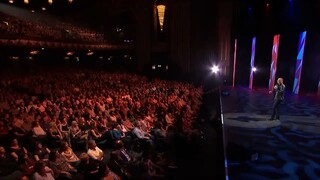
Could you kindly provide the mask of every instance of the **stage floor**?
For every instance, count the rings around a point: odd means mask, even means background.
[[[274,179],[288,179],[292,180],[299,179],[320,179],[320,97],[314,96],[299,96],[287,93],[284,101],[280,108],[280,120],[273,121],[269,121],[272,107],[273,97],[269,94],[267,89],[250,90],[246,88],[229,89],[230,95],[221,97],[224,125],[225,147],[233,144],[240,145],[239,151],[234,149],[232,150],[233,154],[227,153],[229,178],[232,180],[237,179],[253,180]],[[234,160],[234,154],[240,157],[245,155],[245,151],[254,152],[258,152],[260,157],[255,161],[250,160],[244,161],[240,161]],[[235,148],[238,146],[229,146]]]

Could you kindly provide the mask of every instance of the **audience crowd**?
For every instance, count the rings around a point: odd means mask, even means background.
[[[0,37],[4,38],[8,37],[19,38],[40,39],[43,40],[64,41],[68,41],[73,40],[79,42],[102,43],[106,42],[103,34],[90,30],[86,28],[78,27],[68,23],[57,21],[53,23],[49,24],[44,23],[40,21],[35,21],[37,20],[32,21],[8,15],[0,12]]]
[[[32,178],[37,180],[50,179],[163,179],[173,176],[174,171],[178,168],[175,159],[176,146],[175,139],[179,135],[188,140],[199,133],[195,124],[202,100],[202,88],[188,83],[149,79],[138,75],[87,71],[50,72],[28,75],[18,77],[12,76],[0,77],[0,136],[1,140],[0,149],[0,179],[28,179]]]

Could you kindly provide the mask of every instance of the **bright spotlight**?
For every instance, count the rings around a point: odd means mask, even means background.
[[[252,69],[253,72],[256,72],[257,70],[256,66],[255,68],[254,66]]]
[[[219,67],[215,65],[211,68],[211,71],[216,74],[217,73],[219,72]]]
[[[15,2],[13,0],[9,0],[9,3],[12,4]]]

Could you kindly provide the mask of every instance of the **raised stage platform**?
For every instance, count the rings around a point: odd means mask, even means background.
[[[246,88],[229,88],[230,95],[221,97],[224,127],[224,143],[227,149],[228,175],[229,179],[261,180],[268,179],[288,179],[292,180],[299,179],[320,179],[320,96],[306,96],[300,95],[286,94],[284,103],[280,106],[280,120],[273,121],[269,121],[272,108],[273,96],[269,94],[267,89],[262,89],[250,90]],[[251,160],[250,156],[258,151],[258,160]]]

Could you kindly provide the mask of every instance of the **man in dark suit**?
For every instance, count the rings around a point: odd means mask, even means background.
[[[279,112],[279,105],[283,102],[284,98],[285,86],[283,82],[283,78],[279,78],[277,79],[277,83],[274,87],[273,91],[268,92],[271,94],[272,92],[274,95],[273,111],[270,120],[278,120],[280,119]]]

